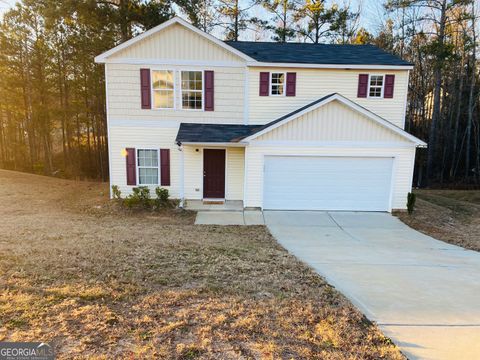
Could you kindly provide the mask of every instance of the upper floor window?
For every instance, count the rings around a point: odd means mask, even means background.
[[[270,90],[271,95],[277,95],[281,96],[285,94],[285,73],[273,73],[272,71],[271,75],[271,79]]]
[[[139,178],[138,185],[159,185],[159,155],[157,149],[137,149],[137,158],[138,180]]]
[[[181,86],[182,108],[187,109],[201,110],[203,107],[203,71],[181,71]]]
[[[153,104],[154,108],[163,109],[173,109],[175,101],[174,90],[174,72],[171,70],[152,70],[152,86]]]
[[[370,75],[369,82],[369,89],[368,91],[369,97],[376,98],[381,98],[383,97],[384,77],[383,75]]]

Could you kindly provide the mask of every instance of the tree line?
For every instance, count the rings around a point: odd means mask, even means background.
[[[374,44],[415,64],[410,79],[406,116],[406,130],[429,142],[429,149],[418,151],[415,182],[419,185],[454,184],[463,186],[480,183],[480,132],[477,45],[477,9],[473,0],[387,0],[382,4],[386,17],[375,31],[367,31],[360,21],[362,8],[323,0],[28,0],[23,0],[5,13],[0,23],[0,167],[70,178],[89,178],[103,180],[108,179],[108,159],[103,66],[92,62],[95,56],[134,36],[167,20],[177,14],[185,17],[196,26],[225,40],[265,40],[283,42],[294,41],[315,43]]]

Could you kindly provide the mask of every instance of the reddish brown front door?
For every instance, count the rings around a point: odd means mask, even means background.
[[[225,149],[204,149],[204,166],[203,197],[206,198],[225,198]]]

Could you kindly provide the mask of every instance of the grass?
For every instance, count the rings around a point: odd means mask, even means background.
[[[398,349],[355,309],[345,298],[310,269],[299,262],[276,243],[264,226],[242,227],[193,226],[193,213],[177,211],[135,213],[119,209],[107,199],[106,184],[67,181],[0,170],[0,215],[2,219],[0,237],[0,341],[45,341],[54,345],[60,359],[81,358],[242,359],[403,359]]]
[[[399,218],[410,226],[426,234],[449,243],[457,245],[471,250],[480,251],[480,190],[417,190],[417,205],[414,214],[411,216],[405,213],[398,214]]]

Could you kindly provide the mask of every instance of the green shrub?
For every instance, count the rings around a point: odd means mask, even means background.
[[[136,207],[140,203],[139,198],[132,195],[130,195],[123,199],[122,203],[125,207],[130,208]]]
[[[169,197],[169,193],[168,189],[157,187],[155,190],[157,196],[157,200],[159,200],[159,202],[164,203],[168,202]]]
[[[150,191],[148,187],[143,186],[137,187],[132,188],[133,193],[129,195],[123,200],[123,204],[127,207],[130,208],[141,205],[145,208],[151,208],[153,204],[150,195]]]
[[[144,186],[132,188],[132,194],[129,195],[122,199],[121,204],[125,207],[131,209],[131,208],[140,207],[151,210],[157,210],[163,208],[169,207],[173,207],[174,203],[169,200],[169,192],[166,188],[156,187],[155,190],[156,198],[152,199],[149,188]],[[121,193],[117,186],[113,184],[112,189],[112,193],[115,199],[121,199]]]
[[[121,199],[121,192],[118,186],[116,185],[112,185],[112,192],[113,198],[119,200],[117,199]]]
[[[407,210],[410,215],[413,213],[416,201],[416,194],[410,192],[407,196]]]

